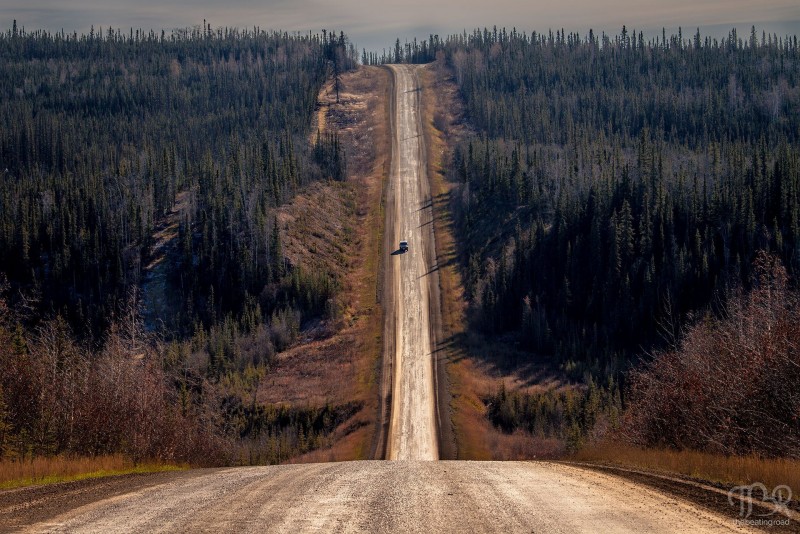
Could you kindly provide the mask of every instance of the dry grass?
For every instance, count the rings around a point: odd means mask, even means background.
[[[477,383],[479,375],[475,371],[471,360],[464,358],[453,361],[448,367],[452,398],[451,402],[452,418],[457,446],[458,459],[469,460],[487,460],[494,459],[493,451],[497,451],[491,446],[499,444],[493,441],[492,436],[496,433],[485,415],[486,408],[479,396],[480,389]]]
[[[357,120],[347,125],[347,114],[339,128],[348,157],[349,180],[356,186],[356,223],[358,240],[357,249],[353,251],[355,262],[349,276],[350,297],[355,310],[351,317],[354,325],[358,325],[354,332],[355,338],[354,346],[362,358],[354,386],[357,394],[363,399],[376,404],[368,408],[377,415],[377,370],[382,348],[383,311],[378,301],[378,293],[384,225],[383,192],[388,176],[391,147],[388,98],[391,85],[391,75],[384,69],[376,67],[363,67],[341,80],[342,98],[355,94],[365,105],[357,107]],[[328,117],[328,122],[342,121],[342,113],[335,113],[336,117]]]
[[[522,434],[507,435],[494,428],[485,416],[486,408],[481,398],[497,390],[503,382],[508,390],[533,390],[562,386],[563,380],[547,365],[522,365],[515,363],[518,359],[507,347],[491,345],[482,340],[467,340],[466,311],[450,197],[455,185],[446,179],[445,172],[453,146],[471,132],[464,119],[463,106],[450,72],[440,64],[432,63],[420,71],[423,88],[423,109],[426,143],[429,149],[428,168],[434,202],[434,224],[442,301],[442,317],[444,340],[456,341],[446,345],[447,372],[451,396],[450,406],[458,459],[468,460],[546,458],[558,457],[563,451],[563,446],[554,440],[537,440]],[[493,354],[487,359],[483,354]]]
[[[478,370],[473,359],[469,358],[462,341],[466,331],[466,308],[451,209],[450,194],[455,186],[446,179],[445,170],[452,148],[465,133],[462,108],[457,89],[444,68],[434,62],[421,70],[420,77],[424,89],[422,96],[425,135],[428,148],[428,174],[431,179],[431,191],[433,199],[434,225],[442,302],[442,325],[444,340],[457,341],[445,345],[446,370],[450,389],[450,413],[458,459],[473,460],[498,459],[498,453],[503,456],[513,456],[516,446],[507,446],[510,440],[495,430],[485,416],[486,409],[480,397],[486,391],[489,380],[486,375]]]
[[[493,429],[486,434],[486,440],[492,452],[492,460],[546,460],[563,459],[565,452],[565,444],[562,440],[555,438],[543,438],[532,436],[528,433],[523,431],[517,431],[511,434],[505,434]]]
[[[281,209],[279,217],[285,228],[284,240],[286,253],[290,260],[309,269],[333,272],[342,286],[338,298],[342,307],[339,324],[306,333],[301,343],[278,356],[278,364],[260,385],[259,401],[306,406],[361,401],[365,407],[333,433],[333,447],[312,452],[290,461],[295,462],[352,460],[369,458],[377,413],[378,363],[381,355],[382,309],[377,301],[380,258],[384,219],[381,200],[391,152],[388,128],[388,93],[390,85],[389,73],[377,67],[362,67],[341,77],[340,100],[337,104],[331,83],[321,89],[313,132],[336,132],[347,155],[348,177],[346,183],[314,184],[295,197],[290,204]]]
[[[353,226],[355,222],[356,198],[355,188],[352,184],[342,183],[315,183],[308,186],[288,203],[276,210],[280,228],[284,255],[294,264],[300,264],[307,271],[325,271],[342,281],[351,265],[352,259],[352,249],[356,240]]]
[[[486,416],[486,407],[481,399],[487,395],[495,393],[505,383],[507,391],[534,391],[544,387],[536,382],[529,385],[517,374],[501,374],[497,368],[474,356],[459,358],[451,363],[449,367],[451,384],[453,417],[458,445],[458,459],[481,460],[506,460],[551,459],[562,458],[565,452],[565,443],[556,439],[538,438],[521,431],[509,435],[494,427]]]
[[[574,460],[621,466],[671,474],[677,474],[730,486],[760,482],[771,488],[780,485],[788,485],[796,496],[800,495],[800,461],[785,459],[767,459],[751,456],[744,457],[716,455],[693,451],[681,451],[642,449],[617,443],[606,443],[587,446],[570,458]]]
[[[332,446],[311,451],[301,456],[290,459],[285,463],[292,464],[349,461],[355,459],[369,459],[369,445],[375,425],[367,424],[352,431],[347,427],[337,429],[333,436],[334,442]]]
[[[326,339],[316,340],[303,343],[277,355],[277,363],[260,384],[258,401],[272,404],[289,404],[297,406],[321,406],[328,402],[337,403],[355,400],[355,393],[352,389],[360,364],[359,360],[363,347],[358,345],[353,332],[349,331],[339,333]]]
[[[434,126],[434,115],[443,115],[446,111],[456,106],[444,99],[436,81],[437,71],[430,68],[421,69],[420,76],[424,89],[423,94],[423,110],[426,141],[429,151],[427,172],[431,179],[431,190],[434,207],[434,229],[436,237],[436,248],[438,264],[442,266],[439,270],[440,283],[443,294],[442,317],[445,339],[464,332],[465,314],[465,304],[463,294],[463,286],[458,268],[458,258],[449,198],[453,185],[446,180],[444,167],[447,162],[447,152],[449,148],[444,133]],[[455,121],[454,117],[448,115],[445,124],[449,124]]]
[[[6,460],[0,461],[0,489],[8,489],[31,485],[46,484],[125,474],[170,471],[185,469],[189,466],[152,462],[136,464],[122,455],[112,455],[110,456],[70,458],[61,456],[53,457],[38,457],[31,460]]]

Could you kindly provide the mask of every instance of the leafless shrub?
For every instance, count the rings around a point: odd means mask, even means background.
[[[100,351],[93,351],[75,342],[65,321],[59,317],[42,323],[32,335],[25,334],[4,302],[0,298],[0,456],[11,458],[60,455],[99,456],[122,453],[137,463],[153,459],[171,462],[185,462],[202,465],[224,463],[225,442],[215,432],[212,403],[218,402],[211,387],[205,388],[208,404],[201,402],[182,411],[173,380],[164,369],[162,348],[146,335],[136,308],[127,308],[112,325]]]
[[[756,454],[768,457],[800,457],[800,364],[800,304],[797,293],[788,289],[786,271],[777,258],[763,253],[758,256],[753,290],[747,294],[741,292],[730,299],[725,317],[718,319],[707,317],[688,329],[677,350],[661,353],[646,367],[631,374],[632,383],[625,423],[626,433],[635,444],[645,446],[664,446],[680,449],[694,449],[725,454]]]

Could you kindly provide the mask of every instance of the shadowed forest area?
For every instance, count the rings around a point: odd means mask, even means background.
[[[355,67],[354,52],[343,34],[301,35],[257,30],[212,29],[210,25],[169,33],[93,31],[86,35],[19,31],[15,25],[0,36],[0,270],[3,274],[0,326],[0,452],[12,458],[60,454],[98,455],[124,453],[134,458],[210,464],[278,462],[323,445],[332,429],[360,409],[358,405],[291,407],[256,403],[256,391],[276,353],[293,344],[305,322],[335,317],[339,280],[323,269],[308,270],[287,260],[276,210],[312,181],[343,181],[346,171],[345,155],[335,134],[312,136],[311,125],[318,94],[325,81]]]
[[[796,36],[730,33],[726,39],[664,34],[651,40],[625,27],[619,35],[527,34],[494,29],[396,46],[391,56],[364,55],[368,61],[437,62],[458,88],[469,129],[452,142],[446,173],[455,187],[450,197],[469,312],[469,329],[483,333],[484,339],[512,347],[514,365],[557,366],[569,386],[535,391],[496,390],[485,398],[488,418],[506,433],[521,430],[542,438],[559,437],[573,450],[591,438],[616,431],[641,445],[699,449],[724,453],[799,456],[797,424],[800,404],[786,384],[797,384],[797,276],[800,270],[800,52]],[[434,126],[443,127],[448,121],[434,114]]]
[[[487,30],[401,45],[383,56],[363,51],[362,63],[435,62],[436,73],[457,89],[465,115],[445,154],[447,193],[467,309],[467,352],[501,369],[532,367],[557,377],[547,383],[482,391],[483,415],[501,433],[535,438],[560,454],[610,436],[638,446],[762,456],[800,457],[798,370],[800,238],[800,54],[796,37],[731,32],[726,39],[664,34],[651,40],[625,28],[617,36]],[[305,232],[321,237],[299,214],[279,214],[305,186],[345,181],[348,159],[336,134],[311,132],[318,95],[327,82],[339,102],[340,74],[357,69],[355,51],[343,33],[300,34],[210,28],[205,26],[170,33],[99,31],[85,35],[7,30],[0,39],[0,453],[14,459],[56,455],[113,455],[206,465],[280,462],[329,445],[333,431],[364,408],[362,401],[322,405],[282,405],[258,400],[278,354],[297,345],[303,331],[328,332],[342,316],[342,274],[305,264],[286,245],[303,250]],[[447,109],[438,109],[431,120],[437,129],[448,129]]]

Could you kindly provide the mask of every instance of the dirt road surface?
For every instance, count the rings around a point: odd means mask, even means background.
[[[689,504],[613,476],[558,464],[533,462],[485,462],[369,461],[228,469],[187,477],[96,502],[30,527],[31,532],[264,532],[537,532],[559,533],[602,532],[728,532],[734,530],[733,520],[714,515]]]
[[[391,69],[394,75],[392,164],[386,199],[386,253],[391,255],[386,266],[384,308],[388,309],[385,336],[392,341],[386,345],[384,357],[393,356],[392,367],[393,371],[391,415],[387,453],[387,458],[394,460],[438,460],[438,444],[436,420],[431,325],[431,299],[438,299],[438,276],[432,227],[432,207],[429,183],[426,174],[426,155],[420,112],[420,88],[415,65],[392,65]],[[399,250],[400,240],[408,240],[409,249],[406,253]]]
[[[0,492],[0,529],[36,532],[364,532],[534,532],[563,533],[596,532],[723,532],[738,531],[733,520],[653,489],[610,474],[557,463],[433,461],[438,458],[434,368],[431,353],[436,344],[437,283],[429,188],[425,172],[425,147],[421,134],[418,83],[414,66],[392,66],[395,79],[393,165],[387,191],[387,227],[386,308],[388,339],[384,340],[392,358],[391,421],[386,450],[388,458],[401,461],[373,461],[199,470],[119,482],[97,482],[96,491],[86,486]],[[410,251],[402,255],[394,250],[401,239],[409,240]]]

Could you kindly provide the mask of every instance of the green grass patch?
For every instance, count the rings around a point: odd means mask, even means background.
[[[0,490],[12,489],[29,486],[51,484],[101,478],[121,475],[154,473],[161,472],[182,471],[191,468],[187,465],[159,464],[142,464],[125,468],[109,469],[99,469],[86,472],[65,474],[59,473],[40,474],[11,479],[0,482]]]

